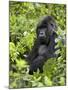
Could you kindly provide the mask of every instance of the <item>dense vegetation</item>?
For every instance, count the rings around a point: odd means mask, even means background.
[[[62,4],[49,4],[39,3],[21,2],[14,2],[10,1],[9,4],[9,16],[10,14],[9,21],[10,25],[9,30],[10,28],[9,32],[10,36],[9,37],[9,47],[10,51],[9,53],[10,65],[9,78],[10,76],[9,82],[10,86],[8,87],[13,88],[37,87],[40,87],[45,86],[43,87],[50,86],[58,86],[65,85],[66,83],[66,46],[65,42],[66,32],[66,6]],[[57,58],[52,58],[47,61],[44,66],[44,71],[41,75],[38,70],[36,74],[35,72],[34,75],[29,75],[28,72],[28,68],[29,66],[27,62],[24,58],[23,56],[24,54],[29,52],[29,49],[30,51],[34,42],[35,35],[35,31],[37,24],[42,17],[48,15],[52,15],[55,19],[57,23],[58,27],[57,31],[58,37],[55,41],[57,42],[57,43],[56,47],[60,47],[61,48],[54,53],[60,54],[61,55]]]

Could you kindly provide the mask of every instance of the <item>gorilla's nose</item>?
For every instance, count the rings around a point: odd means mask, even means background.
[[[44,32],[40,32],[39,37],[46,37],[46,36]]]

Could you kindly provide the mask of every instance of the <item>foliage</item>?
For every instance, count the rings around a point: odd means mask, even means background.
[[[65,85],[66,81],[66,44],[65,40],[66,36],[66,5],[62,4],[48,4],[40,3],[22,2],[18,2],[10,1],[9,4],[9,11],[10,19],[9,17],[10,29],[9,34],[10,34],[9,38],[10,40],[9,44],[10,53],[9,51],[10,67],[10,72],[9,74],[10,78],[9,80],[10,86],[8,87],[13,88],[21,88],[34,87],[51,86],[58,86]],[[52,58],[47,61],[44,66],[44,71],[41,75],[38,70],[36,74],[35,72],[34,75],[29,75],[28,72],[28,68],[29,66],[27,62],[24,58],[23,56],[24,54],[29,52],[31,49],[34,43],[34,39],[36,38],[35,31],[37,24],[42,17],[48,15],[52,15],[55,19],[57,23],[58,27],[57,31],[58,36],[55,41],[57,42],[57,43],[56,47],[60,47],[61,48],[54,53],[59,54],[61,55],[57,57],[59,58]]]

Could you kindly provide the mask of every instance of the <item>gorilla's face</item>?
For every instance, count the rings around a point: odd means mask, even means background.
[[[38,30],[38,32],[37,36],[40,43],[43,44],[46,42],[47,44],[49,37],[48,33],[49,35],[47,28],[42,28]]]
[[[47,34],[47,32],[46,28],[41,28],[43,29],[39,29],[38,36],[38,37],[44,39],[42,38],[46,38]]]
[[[45,40],[49,38],[53,33],[53,31],[54,33],[57,27],[56,24],[54,20],[51,16],[47,16],[49,17],[44,18],[41,23],[40,22],[37,28],[37,37],[41,40]]]

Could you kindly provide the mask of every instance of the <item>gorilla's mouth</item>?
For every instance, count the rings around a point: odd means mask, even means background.
[[[50,38],[39,38],[40,45],[41,44],[43,44],[48,45],[50,41]]]
[[[47,40],[44,38],[40,38],[40,44],[45,44]]]

